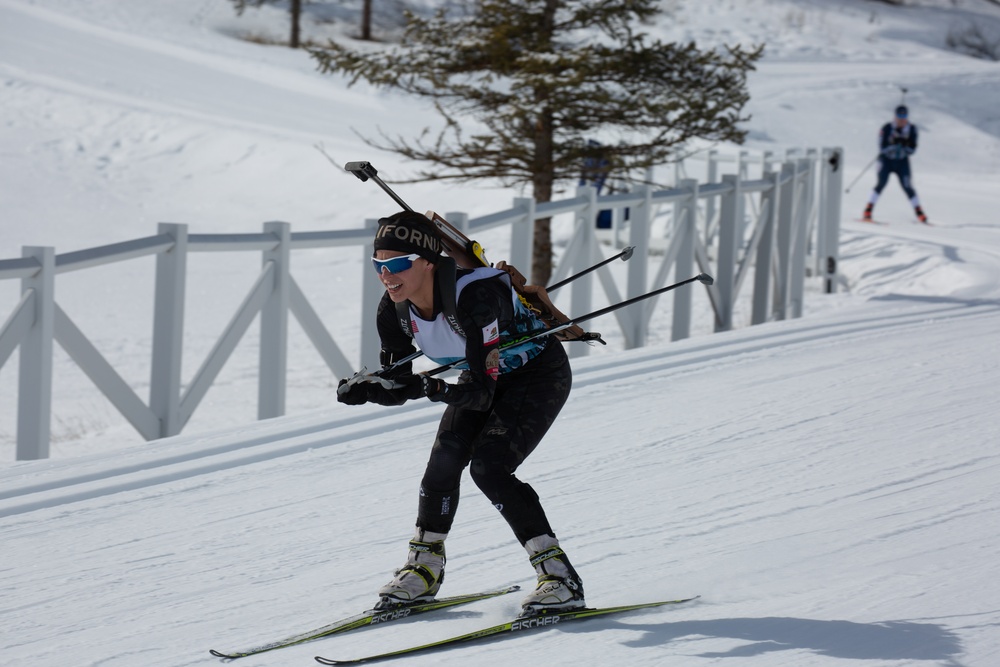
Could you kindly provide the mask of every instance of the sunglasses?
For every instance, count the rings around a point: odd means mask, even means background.
[[[380,260],[373,257],[372,262],[377,274],[381,275],[384,269],[389,271],[392,274],[396,274],[411,268],[414,260],[420,258],[419,254],[414,253],[404,256],[399,256],[384,260]]]

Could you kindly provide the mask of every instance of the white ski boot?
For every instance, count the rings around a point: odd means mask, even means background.
[[[548,535],[542,535],[528,540],[525,546],[537,574],[537,585],[534,591],[522,601],[522,617],[538,615],[546,612],[580,608],[585,606],[583,583],[556,539]]]
[[[448,534],[428,532],[418,528],[414,537],[409,543],[409,552],[406,564],[396,572],[393,580],[379,590],[380,601],[375,607],[379,609],[432,600],[439,590],[444,578],[445,555],[444,540]]]

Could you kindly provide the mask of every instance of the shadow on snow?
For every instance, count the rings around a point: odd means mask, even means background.
[[[884,661],[907,660],[950,661],[956,667],[960,664],[954,661],[963,651],[957,634],[941,625],[903,621],[890,621],[874,623],[861,623],[839,620],[819,620],[779,617],[762,618],[737,618],[641,625],[617,623],[618,627],[646,631],[646,637],[625,642],[629,646],[657,646],[692,637],[723,638],[744,641],[740,645],[725,651],[716,651],[696,654],[705,658],[750,657],[780,651],[801,650],[835,658]],[[585,625],[571,630],[585,630]]]

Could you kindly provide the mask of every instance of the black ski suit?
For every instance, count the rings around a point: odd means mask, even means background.
[[[469,466],[472,480],[501,513],[522,545],[529,539],[545,534],[555,536],[535,491],[513,474],[534,449],[556,419],[570,392],[572,380],[570,364],[561,343],[552,336],[500,352],[500,344],[514,336],[542,328],[540,323],[519,305],[507,279],[492,269],[478,269],[476,274],[460,269],[456,274],[460,284],[453,314],[458,326],[450,325],[450,331],[461,332],[465,349],[454,349],[449,357],[435,359],[440,362],[466,357],[468,364],[457,383],[429,399],[447,403],[421,483],[416,527],[435,533],[449,533],[458,506],[460,481],[464,469]],[[378,307],[377,325],[382,347],[383,367],[415,351],[414,341],[401,325],[399,308],[385,294]],[[455,289],[441,289],[441,280],[451,280],[447,273],[439,270],[435,277],[434,313],[438,329],[449,326],[443,314],[441,292],[455,294]],[[407,305],[409,331],[428,331],[436,322],[422,319]],[[411,373],[411,363],[399,369],[399,374]]]

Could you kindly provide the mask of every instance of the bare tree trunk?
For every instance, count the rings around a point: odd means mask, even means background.
[[[547,112],[540,117],[536,123],[535,152],[535,164],[533,180],[533,195],[537,203],[551,202],[554,180],[552,114]],[[548,285],[552,272],[552,255],[551,218],[537,220],[534,227],[533,248],[533,256],[531,274],[531,284],[542,286]]]
[[[535,90],[535,101],[540,110],[535,122],[534,137],[533,193],[536,202],[541,203],[551,201],[555,177],[554,156],[554,119],[550,107],[550,92],[544,85]],[[531,275],[533,285],[547,286],[552,274],[552,254],[551,219],[542,219],[535,223],[533,243],[533,257]],[[546,0],[542,21],[541,30],[550,40],[555,31],[555,19],[559,0]]]
[[[300,26],[302,6],[302,0],[291,0],[291,26],[290,47],[295,49],[299,48],[301,44],[300,39]]]
[[[551,217],[535,221],[533,247],[533,259],[530,285],[546,286],[551,278],[552,269]]]
[[[372,0],[364,0],[363,5],[361,29],[361,39],[369,42],[372,38],[371,29],[372,7]]]

